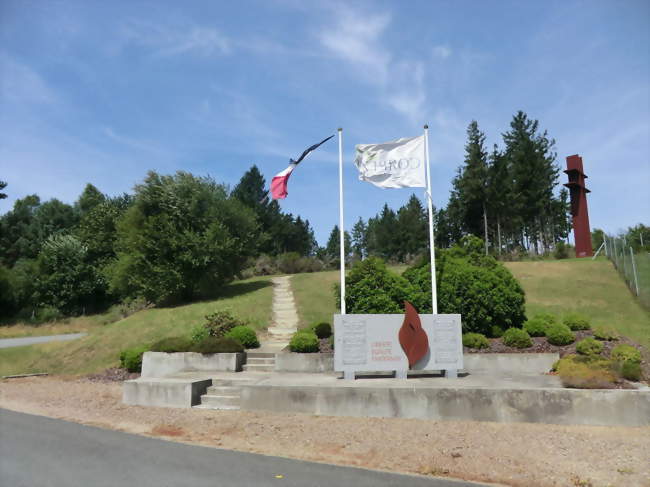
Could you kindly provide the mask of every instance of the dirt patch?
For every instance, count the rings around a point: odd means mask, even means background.
[[[123,368],[114,367],[97,374],[91,374],[85,377],[86,379],[92,382],[121,382],[125,380],[129,380],[136,379],[140,377],[140,373],[133,373]]]
[[[334,417],[254,412],[156,408],[128,406],[121,403],[122,390],[120,382],[97,382],[76,378],[44,377],[0,381],[0,407],[129,432],[203,445],[315,461],[409,473],[437,475],[516,486],[554,486],[579,485],[650,486],[650,428],[570,426],[519,423],[505,424],[482,422],[443,422],[409,419]]]

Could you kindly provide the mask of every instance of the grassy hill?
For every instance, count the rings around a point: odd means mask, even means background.
[[[97,371],[117,364],[119,351],[127,347],[151,342],[166,336],[189,334],[192,326],[203,321],[204,315],[219,309],[229,309],[259,328],[267,326],[270,321],[272,296],[270,277],[260,277],[233,283],[225,288],[221,299],[176,307],[145,310],[111,324],[101,326],[101,316],[90,319],[89,336],[80,340],[0,350],[0,375],[45,371],[52,373],[85,373]],[[531,315],[542,311],[562,315],[571,311],[578,311],[590,317],[594,325],[606,325],[650,348],[650,314],[641,307],[629,291],[610,262],[603,259],[569,259],[558,261],[516,262],[506,264],[521,283],[526,293],[527,313]],[[302,326],[317,321],[331,321],[332,315],[337,312],[333,288],[339,277],[338,270],[309,274],[297,274],[291,280]],[[393,270],[403,271],[402,267]]]

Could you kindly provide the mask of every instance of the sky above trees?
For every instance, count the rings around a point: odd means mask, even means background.
[[[522,109],[557,141],[558,162],[564,169],[565,157],[577,153],[583,157],[588,186],[591,224],[612,232],[645,220],[649,214],[650,154],[650,5],[647,1],[529,2],[302,2],[289,0],[230,2],[90,2],[82,1],[30,2],[7,0],[0,3],[0,179],[9,183],[0,202],[0,214],[9,210],[15,200],[32,193],[73,203],[88,181],[112,196],[132,189],[134,181],[142,181],[150,169],[167,175],[181,169],[233,185],[253,163],[268,180],[308,146],[344,127],[347,230],[361,217],[372,217],[387,202],[392,208],[405,204],[412,192],[408,190],[382,190],[358,181],[353,163],[354,144],[378,142],[420,134],[423,123],[430,124],[434,204],[445,207],[457,167],[463,162],[467,124],[476,119],[490,149],[507,129],[512,115]],[[338,218],[337,149],[334,140],[310,155],[292,176],[283,210],[310,220],[321,246]]]

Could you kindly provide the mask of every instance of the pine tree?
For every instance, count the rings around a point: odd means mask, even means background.
[[[391,256],[402,262],[409,260],[421,253],[428,247],[428,219],[426,211],[418,198],[413,194],[405,205],[398,210],[397,215],[397,222],[393,249],[395,253]]]
[[[352,229],[351,239],[352,243],[352,250],[355,257],[359,259],[364,259],[367,255],[367,225],[360,216],[359,219],[355,224]]]
[[[99,191],[95,186],[90,183],[87,183],[82,193],[75,204],[75,208],[79,211],[82,216],[106,200],[106,196]]]

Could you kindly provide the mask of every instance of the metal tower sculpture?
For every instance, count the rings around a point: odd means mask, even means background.
[[[570,190],[571,209],[573,224],[575,245],[576,257],[589,257],[593,255],[586,195],[590,190],[586,188],[585,183],[586,175],[584,174],[582,158],[578,155],[573,155],[566,158],[567,164],[567,168],[564,172],[568,175],[569,182],[563,185]]]

